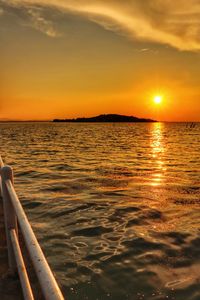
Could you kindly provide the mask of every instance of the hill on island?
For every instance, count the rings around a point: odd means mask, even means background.
[[[96,123],[101,122],[105,123],[120,122],[156,122],[155,120],[140,118],[135,117],[133,116],[129,116],[114,114],[103,114],[101,115],[93,117],[85,118],[66,119],[54,119],[53,122],[91,122],[91,123],[94,122]]]

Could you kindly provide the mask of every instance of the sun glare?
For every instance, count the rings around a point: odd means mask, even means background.
[[[164,98],[160,95],[156,95],[153,100],[154,100],[154,103],[157,104],[161,104],[163,99]]]

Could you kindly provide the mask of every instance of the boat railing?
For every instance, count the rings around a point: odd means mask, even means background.
[[[5,166],[1,157],[0,158],[1,191],[3,202],[3,206],[5,226],[8,255],[8,259],[9,273],[14,274],[17,270],[18,272],[24,297],[27,300],[33,300],[34,298],[33,293],[26,268],[19,242],[18,233],[18,226],[25,242],[26,248],[39,282],[43,295],[46,300],[65,300],[49,266],[40,246],[28,220],[23,208],[15,191],[13,181],[13,169],[9,166]]]
[[[3,161],[0,155],[0,167],[1,169],[4,165]]]

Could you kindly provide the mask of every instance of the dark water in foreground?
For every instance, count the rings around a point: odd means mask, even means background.
[[[200,300],[200,294],[200,135],[200,123],[191,129],[185,124],[65,124],[43,123],[12,123],[10,124],[0,124],[1,155],[6,162],[14,167],[16,189],[43,249],[65,295],[70,300],[104,300],[108,299],[121,300],[159,300],[163,299],[184,300]]]

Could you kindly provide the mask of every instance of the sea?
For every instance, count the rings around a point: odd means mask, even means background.
[[[5,163],[13,167],[15,179],[15,188],[36,235],[66,299],[73,300],[200,300],[200,123],[56,123],[50,122],[16,123],[0,123],[0,153]]]

